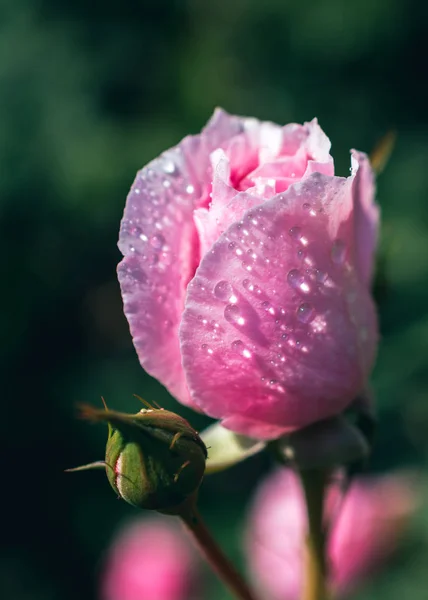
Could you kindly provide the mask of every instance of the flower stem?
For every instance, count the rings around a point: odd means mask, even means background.
[[[323,516],[324,494],[326,475],[323,471],[314,469],[309,469],[300,471],[300,475],[305,495],[307,508],[308,520],[308,531],[306,541],[306,563],[304,579],[302,600],[328,600],[328,594],[326,580],[325,541],[325,534],[323,524]]]
[[[223,582],[229,589],[237,600],[256,600],[255,596],[245,581],[225,555],[207,528],[195,506],[193,506],[179,514],[185,525],[191,533],[199,547],[205,556],[207,561]]]

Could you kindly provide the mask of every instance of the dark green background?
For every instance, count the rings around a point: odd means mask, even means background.
[[[271,0],[167,0],[0,0],[0,188],[2,277],[0,318],[3,415],[0,589],[4,598],[15,600],[85,600],[96,597],[98,560],[121,520],[135,512],[115,499],[102,473],[62,474],[65,468],[102,458],[106,430],[74,420],[76,401],[97,403],[103,394],[112,407],[134,411],[139,407],[131,394],[137,393],[188,415],[197,428],[205,423],[174,403],[157,383],[145,376],[138,363],[122,312],[115,268],[120,256],[115,244],[126,195],[137,169],[190,132],[198,132],[218,104],[231,112],[284,123],[317,118],[331,139],[339,175],[348,172],[350,146],[369,151],[384,132],[393,127],[399,133],[396,149],[377,187],[383,216],[382,263],[377,289],[383,338],[373,380],[381,421],[371,469],[417,468],[423,492],[428,453],[428,152],[427,4],[423,0],[297,1]],[[428,504],[425,499],[396,560],[388,570],[360,592],[359,599],[423,600],[428,597]],[[260,474],[271,466],[267,456],[259,456],[241,467],[205,481],[201,506],[231,554],[237,555],[244,506]],[[211,577],[208,598],[227,598]]]

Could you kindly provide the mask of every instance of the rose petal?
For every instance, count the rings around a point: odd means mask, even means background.
[[[186,159],[181,149],[177,147],[154,161],[139,172],[128,197],[120,233],[119,247],[125,257],[118,267],[118,275],[122,293],[125,313],[128,319],[133,340],[141,363],[148,373],[156,377],[181,401],[187,403],[189,399],[181,362],[177,331],[183,305],[186,286],[196,267],[199,257],[198,241],[193,223],[193,209],[201,193],[200,187],[189,171]]]
[[[378,477],[355,478],[343,497],[344,485],[343,472],[336,472],[331,483],[326,489],[325,512],[326,521],[329,525],[326,541],[326,551],[329,568],[329,585],[335,598],[347,598],[350,592],[387,559],[396,548],[404,527],[418,503],[418,491],[410,474],[397,474]],[[304,495],[296,473],[290,469],[283,468],[269,475],[258,488],[250,510],[246,535],[246,547],[251,576],[262,597],[271,600],[296,600],[301,597],[303,583],[305,552],[304,547],[307,524]]]
[[[332,532],[328,547],[328,551],[333,569],[331,574],[335,589],[341,595],[347,594],[360,581],[376,570],[392,553],[396,548],[403,526],[416,507],[416,490],[411,478],[403,474],[361,479],[353,484],[345,498]]]
[[[225,426],[249,436],[267,439],[341,412],[361,389],[374,357],[376,318],[368,290],[359,281],[353,268],[352,177],[347,179],[314,174],[284,193],[247,212],[242,221],[231,225],[203,258],[189,287],[180,332],[183,365],[194,403],[211,416],[222,419]]]
[[[246,538],[247,555],[252,579],[259,591],[259,596],[271,600],[297,600],[301,595],[304,565],[303,541],[305,536],[306,518],[304,496],[296,475],[289,469],[281,469],[271,474],[260,485],[252,502]]]
[[[223,146],[224,142],[239,134],[244,130],[245,118],[229,114],[221,108],[216,108],[213,115],[203,130],[201,135],[209,141],[209,145],[212,150]]]
[[[374,262],[374,253],[376,248],[377,242],[380,213],[379,206],[374,202],[375,190],[374,174],[367,156],[363,153],[354,150],[352,153],[352,170],[356,174],[354,182],[354,213],[356,244],[357,264],[361,278],[369,286],[372,278]]]
[[[154,517],[132,521],[120,530],[114,539],[102,566],[101,595],[102,600],[183,600],[188,599],[197,583],[197,574],[198,562],[189,541],[181,530],[173,523]]]
[[[190,400],[182,368],[178,337],[178,327],[183,308],[186,287],[198,264],[200,256],[199,242],[193,219],[193,210],[207,202],[211,183],[210,153],[216,148],[227,143],[228,139],[243,130],[243,120],[218,109],[200,135],[187,137],[176,147],[166,152],[146,166],[138,173],[127,199],[118,245],[124,256],[118,267],[118,276],[121,288],[125,312],[141,364],[147,372],[157,378],[182,403],[189,404]]]

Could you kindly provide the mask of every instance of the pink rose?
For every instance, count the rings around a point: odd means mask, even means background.
[[[118,270],[126,315],[141,363],[148,373],[159,379],[178,400],[222,421],[225,427],[256,438],[270,439],[342,412],[364,387],[373,365],[377,343],[377,318],[370,292],[378,219],[372,171],[365,154],[352,151],[352,174],[347,178],[335,176],[329,141],[315,120],[302,126],[293,124],[283,127],[254,119],[234,117],[218,109],[201,134],[187,138],[139,171],[129,194],[121,227],[119,246],[124,256]]]
[[[407,477],[397,475],[378,478],[363,478],[355,481],[340,504],[342,493],[337,485],[330,488],[326,504],[326,517],[332,524],[327,541],[327,558],[330,570],[330,585],[336,597],[342,597],[378,568],[395,550],[404,524],[415,507],[415,492]],[[270,476],[259,488],[249,515],[247,539],[247,552],[250,571],[262,597],[268,600],[298,600],[301,596],[304,573],[304,542],[307,524],[306,511],[303,494],[296,474],[288,469],[282,469]]]
[[[101,584],[101,600],[189,600],[197,578],[197,563],[190,542],[175,522],[152,518],[134,520],[120,532],[113,541],[103,565]]]

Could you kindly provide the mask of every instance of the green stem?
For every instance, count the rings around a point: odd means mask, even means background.
[[[300,471],[301,479],[305,495],[307,508],[308,520],[308,531],[306,541],[306,565],[305,569],[302,600],[328,600],[328,594],[326,580],[325,541],[325,536],[323,522],[324,493],[325,487],[326,475],[323,471],[314,469],[309,469]]]
[[[205,556],[207,561],[223,582],[230,590],[237,600],[256,600],[255,596],[245,581],[225,555],[208,530],[196,508],[193,505],[189,510],[185,510],[179,515],[194,538],[197,544]]]

